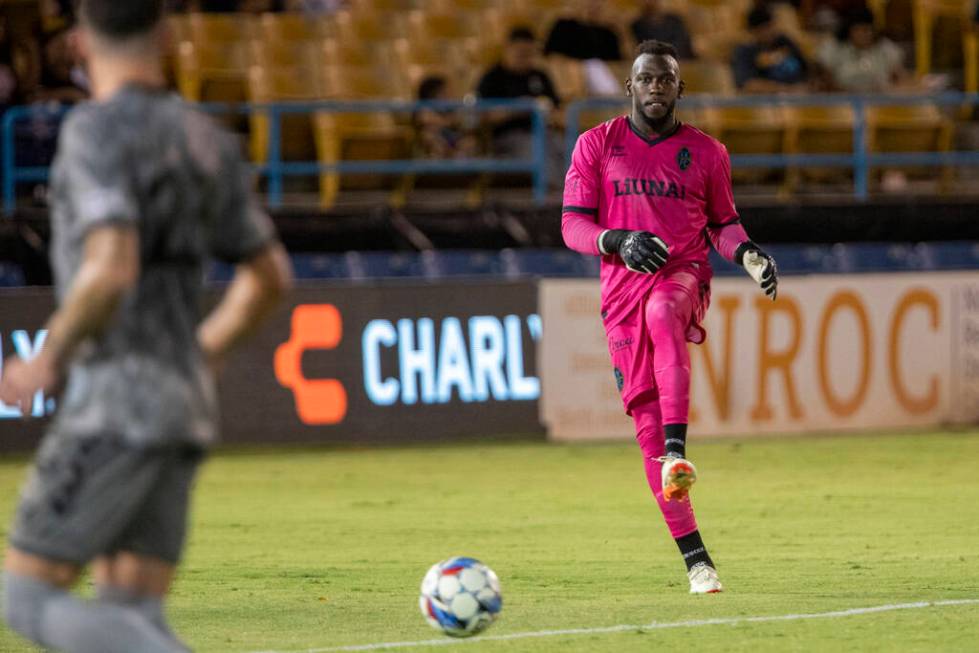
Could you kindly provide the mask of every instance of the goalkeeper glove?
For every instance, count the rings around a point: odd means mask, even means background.
[[[777,295],[778,276],[776,263],[774,259],[751,241],[747,241],[739,246],[735,254],[735,262],[743,266],[748,273],[760,286],[767,296],[774,301]]]
[[[641,273],[653,274],[664,266],[669,256],[669,250],[667,244],[659,237],[646,231],[606,230],[599,237],[598,243],[600,251],[604,254],[618,254],[629,270]]]

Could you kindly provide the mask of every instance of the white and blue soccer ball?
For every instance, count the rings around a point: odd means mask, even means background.
[[[477,560],[467,557],[453,557],[433,565],[426,574],[422,582],[419,602],[421,611],[430,625],[448,635],[455,637],[468,637],[483,631],[496,619],[502,608],[501,588],[497,575],[488,567]]]

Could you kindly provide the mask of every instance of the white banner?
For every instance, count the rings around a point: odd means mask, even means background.
[[[772,304],[749,279],[716,279],[712,287],[712,304],[705,323],[709,336],[705,345],[692,346],[691,434],[710,436],[745,434],[893,428],[979,422],[979,273],[897,273],[853,276],[816,275],[782,278],[778,301]],[[598,281],[586,280],[546,280],[541,283],[540,298],[544,335],[541,345],[542,421],[554,439],[592,439],[634,437],[633,424],[625,415],[614,380],[600,314]]]

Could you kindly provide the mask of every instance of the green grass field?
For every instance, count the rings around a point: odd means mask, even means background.
[[[491,636],[561,629],[823,612],[924,601],[979,598],[979,432],[972,433],[694,442],[689,453],[702,474],[694,493],[701,528],[728,590],[720,595],[690,596],[679,557],[646,486],[638,451],[633,444],[563,446],[531,443],[368,450],[292,450],[218,455],[209,463],[199,485],[188,556],[171,603],[172,621],[188,642],[201,652],[302,651],[352,645],[440,638],[424,622],[417,609],[417,588],[428,565],[456,553],[477,556],[496,570],[503,584],[505,604],[501,620],[485,634]],[[467,651],[897,651],[979,651],[979,604],[959,604],[829,618],[712,625],[478,641],[465,645]],[[0,522],[8,523],[26,463],[0,463]],[[0,626],[0,652],[31,651]],[[405,651],[445,650],[427,644]]]

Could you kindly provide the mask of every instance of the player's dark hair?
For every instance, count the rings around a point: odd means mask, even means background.
[[[164,0],[79,0],[79,14],[83,22],[96,33],[111,39],[122,40],[148,33],[153,30],[162,19],[164,12]]]
[[[509,43],[522,42],[536,42],[536,38],[532,30],[529,27],[521,26],[512,29],[509,34],[507,40]]]
[[[771,12],[766,6],[759,6],[749,12],[746,20],[748,29],[753,29],[771,23],[773,19]]]
[[[672,44],[665,42],[651,39],[640,42],[635,49],[635,58],[643,55],[662,56],[670,56],[678,60],[678,54],[676,49]]]

